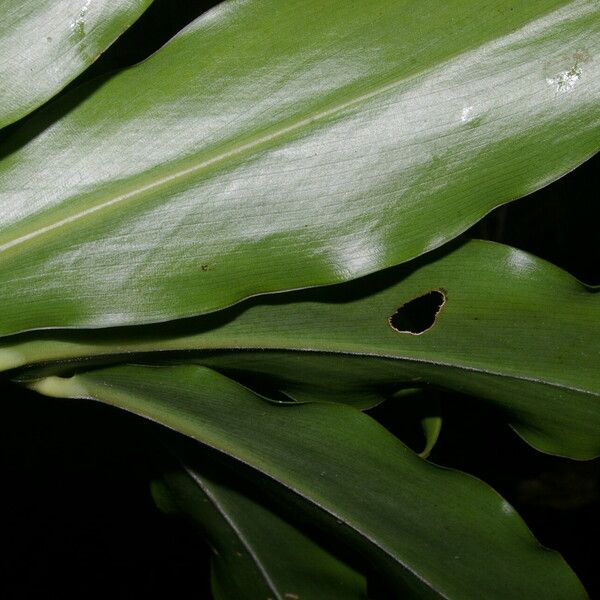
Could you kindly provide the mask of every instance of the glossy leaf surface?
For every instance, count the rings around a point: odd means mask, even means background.
[[[408,588],[419,597],[468,600],[542,597],[559,600],[586,597],[576,577],[558,555],[541,547],[509,504],[486,485],[470,476],[433,466],[420,459],[374,420],[353,408],[337,404],[312,403],[275,406],[236,383],[208,369],[189,365],[172,367],[146,367],[124,366],[82,373],[70,378],[51,377],[36,384],[35,389],[51,396],[95,399],[132,411],[193,438],[266,475],[298,499],[299,510],[309,511],[334,534],[348,540],[350,548],[385,571],[399,590]]]
[[[341,282],[396,264],[444,244],[496,206],[545,185],[594,153],[600,145],[600,7],[597,0],[448,0],[329,0],[249,0],[225,2],[201,17],[148,60],[105,81],[75,92],[25,125],[4,146],[0,174],[0,334],[45,327],[98,327],[162,321],[211,311],[258,293]]]
[[[366,600],[366,582],[363,578],[322,549],[310,539],[252,498],[233,487],[231,477],[225,478],[207,470],[204,459],[196,465],[169,471],[154,487],[154,495],[158,502],[168,512],[181,513],[192,520],[210,543],[212,550],[212,587],[215,600],[264,600],[268,598],[274,600],[311,599]]]
[[[586,459],[600,453],[600,295],[559,269],[522,251],[490,242],[473,241],[448,251],[359,281],[321,290],[308,290],[253,299],[226,311],[162,326],[79,332],[38,332],[15,337],[0,345],[0,368],[15,368],[26,365],[39,369],[49,374],[107,362],[198,362],[250,383],[259,380],[300,400],[314,399],[353,403],[364,407],[379,402],[399,388],[427,383],[464,392],[486,400],[532,444],[545,451]],[[420,335],[398,332],[390,326],[389,318],[408,302],[436,290],[443,290],[445,301],[431,328]]]
[[[83,71],[135,21],[153,0],[0,0],[0,128],[8,125],[26,115],[54,96]]]

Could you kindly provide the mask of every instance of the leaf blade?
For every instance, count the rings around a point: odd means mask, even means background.
[[[2,4],[2,20],[0,30],[0,129],[20,119],[49,100],[82,72],[137,19],[150,4],[152,0],[123,0],[109,1],[63,0],[56,2],[49,0],[4,0]]]
[[[489,487],[466,475],[436,467],[418,458],[383,428],[362,413],[346,406],[330,404],[272,405],[225,377],[202,367],[184,366],[176,367],[119,367],[80,374],[68,379],[51,378],[38,382],[34,389],[52,396],[96,399],[124,408],[179,431],[261,472],[297,496],[341,535],[347,535],[360,552],[364,552],[400,586],[445,598],[482,598],[531,597],[543,590],[547,598],[586,598],[580,583],[558,555],[540,547],[513,509]]]
[[[161,481],[169,503],[179,512],[193,520],[205,534],[213,549],[212,587],[216,599],[229,599],[244,598],[260,600],[271,597],[275,600],[286,600],[292,597],[307,598],[323,598],[366,599],[365,582],[363,578],[322,549],[297,529],[287,523],[254,498],[238,488],[230,468],[224,470],[230,477],[208,468],[206,457],[191,464],[184,463],[181,469],[165,472]]]
[[[587,459],[599,455],[600,403],[600,296],[561,270],[526,253],[494,243],[472,241],[435,256],[351,284],[254,299],[226,311],[167,325],[102,331],[33,333],[0,343],[0,369],[32,365],[31,377],[41,370],[49,374],[119,361],[152,363],[194,361],[242,380],[259,379],[299,400],[316,398],[368,407],[388,397],[399,388],[427,384],[464,392],[482,399],[503,416],[533,445],[547,452]],[[421,335],[400,334],[391,328],[387,319],[404,303],[427,292],[443,288],[447,299],[432,328]]]
[[[599,148],[600,28],[596,1],[538,0],[509,7],[501,0],[434,2],[375,0],[351,6],[342,2],[292,2],[228,2],[205,14],[146,62],[111,79],[57,124],[33,123],[8,144],[9,155],[0,163],[0,260],[4,266],[0,294],[3,312],[0,335],[40,327],[98,327],[161,321],[211,311],[258,293],[341,282],[402,262],[444,244],[497,205],[528,193],[573,168]],[[152,98],[130,91],[153,87]],[[413,32],[420,31],[428,41],[426,48]]]

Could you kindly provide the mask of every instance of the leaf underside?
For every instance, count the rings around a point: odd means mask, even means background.
[[[468,393],[485,401],[535,446],[544,451],[579,458],[590,458],[600,454],[600,373],[600,296],[561,270],[522,251],[490,242],[473,241],[365,279],[333,287],[260,297],[218,313],[162,325],[90,331],[54,331],[30,333],[6,339],[0,346],[0,369],[13,369],[14,378],[32,379],[115,362],[162,363],[192,362],[209,366],[249,384],[259,381],[296,399],[342,402],[365,408],[391,396],[397,389],[427,384]],[[409,301],[433,290],[442,290],[446,300],[431,328],[420,335],[397,332],[390,326],[389,317]]]
[[[239,474],[213,457],[199,456],[192,464],[184,463],[180,468],[170,467],[154,485],[153,493],[159,504],[169,512],[181,513],[191,519],[210,544],[212,551],[212,587],[215,600],[266,600],[288,600],[295,598],[366,600],[365,580],[267,507],[252,494],[239,486]]]
[[[357,555],[366,557],[399,589],[410,589],[416,596],[467,599],[533,598],[541,593],[547,599],[586,598],[579,582],[559,555],[541,547],[509,504],[478,479],[426,463],[364,413],[344,405],[316,403],[275,405],[221,375],[206,368],[188,365],[171,367],[120,366],[79,374],[70,378],[51,378],[35,386],[40,392],[62,397],[95,399],[129,410],[184,434],[242,463],[276,483],[283,493],[296,498],[295,507],[332,534],[344,540]]]

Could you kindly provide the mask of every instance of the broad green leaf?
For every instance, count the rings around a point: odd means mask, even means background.
[[[53,105],[8,139],[0,169],[0,334],[47,327],[99,327],[162,321],[211,311],[259,293],[341,282],[400,263],[442,245],[498,205],[535,190],[575,167],[600,148],[600,5],[597,0],[352,0],[231,0],[206,13],[145,62],[112,77],[91,93],[89,88],[65,97],[69,112]]]
[[[533,445],[544,451],[586,459],[600,454],[600,296],[563,271],[522,251],[490,242],[472,241],[459,247],[356,282],[318,290],[308,290],[253,299],[228,310],[168,325],[81,332],[37,332],[8,339],[0,349],[0,368],[8,369],[32,364],[35,370],[58,374],[82,366],[114,362],[173,362],[192,361],[215,368],[251,385],[253,380],[267,381],[272,388],[281,390],[298,400],[315,399],[354,403],[363,407],[377,403],[399,388],[427,384],[458,390],[488,401],[503,416]],[[402,305],[433,290],[443,290],[446,299],[432,327],[420,335],[397,332],[390,326],[389,319]]]
[[[205,457],[191,466],[166,472],[161,480],[154,484],[153,493],[159,505],[169,512],[181,513],[192,519],[210,543],[213,552],[212,563],[212,587],[215,600],[278,600],[307,599],[366,600],[366,583],[364,579],[256,500],[232,486],[231,477],[225,479],[207,468]]]
[[[0,0],[0,127],[4,127],[21,118],[50,99],[95,61],[102,52],[137,19],[153,0]]]
[[[51,396],[95,399],[132,411],[191,437],[262,473],[297,499],[298,511],[308,511],[334,535],[342,539],[368,562],[382,569],[400,590],[409,587],[419,597],[467,600],[520,598],[573,599],[586,597],[580,583],[561,558],[538,544],[513,508],[490,488],[475,478],[431,465],[415,455],[384,428],[362,412],[344,405],[317,403],[277,405],[264,400],[238,384],[206,368],[189,365],[169,367],[122,366],[78,374],[70,378],[51,377],[38,382],[33,388]]]

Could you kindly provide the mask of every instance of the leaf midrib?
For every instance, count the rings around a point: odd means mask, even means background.
[[[275,130],[206,159],[149,182],[125,193],[116,195],[53,223],[38,228],[0,244],[0,253],[56,231],[67,225],[78,221],[109,208],[158,190],[173,183],[198,174],[228,160],[256,150],[289,134],[295,133],[309,126],[369,100],[434,71],[444,68],[448,63],[491,44],[504,37],[514,35],[515,31],[486,40],[476,48],[470,47],[447,57],[433,66],[424,67],[418,71],[395,77],[391,75],[387,80],[375,84],[376,89],[353,97],[298,120],[286,126],[277,128],[279,123],[273,124]],[[542,18],[546,15],[539,15],[534,20],[522,24],[519,30],[531,23]],[[143,171],[129,178],[143,177]],[[160,168],[159,164],[152,168]],[[142,63],[138,68],[144,68]]]
[[[466,364],[454,363],[424,358],[387,354],[363,351],[335,351],[311,348],[227,346],[207,346],[200,348],[173,348],[149,350],[139,350],[100,354],[90,354],[69,358],[46,361],[42,360],[34,363],[25,364],[18,368],[31,368],[63,364],[72,364],[106,358],[131,357],[145,355],[202,352],[222,352],[265,353],[269,352],[290,354],[299,353],[318,355],[365,358],[370,359],[421,364],[453,370],[463,371],[517,381],[522,381],[565,391],[578,393],[600,398],[600,392],[589,389],[581,388],[562,382],[514,373],[509,373]]]
[[[251,543],[235,523],[229,516],[218,500],[207,488],[199,477],[188,467],[184,464],[182,464],[185,471],[211,503],[215,509],[225,521],[243,545],[265,582],[267,586],[273,593],[278,600],[284,600],[275,583],[270,577],[266,568],[253,548]]]
[[[144,195],[162,188],[175,182],[198,174],[208,170],[214,166],[227,160],[258,149],[291,133],[295,133],[305,127],[329,117],[384,93],[401,85],[412,79],[423,75],[433,69],[427,69],[423,72],[396,79],[376,89],[301,119],[291,124],[259,137],[190,166],[156,179],[126,193],[115,196],[60,220],[27,233],[6,242],[0,245],[0,253],[56,230],[110,207]],[[144,175],[140,172],[137,176]]]
[[[444,600],[452,599],[441,592],[432,584],[405,562],[400,555],[369,535],[366,531],[351,518],[347,518],[332,509],[325,506],[315,499],[298,488],[293,482],[282,479],[274,472],[266,471],[242,455],[244,451],[237,453],[233,452],[221,438],[221,434],[208,431],[208,438],[197,434],[189,427],[185,430],[146,411],[142,411],[135,407],[135,402],[122,402],[117,398],[121,393],[130,398],[136,398],[131,393],[111,386],[111,390],[117,397],[112,396],[102,397],[92,392],[85,383],[74,392],[69,392],[69,398],[86,398],[92,400],[99,400],[105,404],[121,409],[150,421],[178,434],[184,435],[202,445],[213,449],[225,455],[234,461],[252,470],[260,473],[265,477],[286,490],[335,520],[337,524],[348,528],[375,548],[379,550],[389,559],[411,574]],[[64,381],[73,381],[78,375],[68,379],[58,378]],[[211,372],[210,368],[200,367]]]
[[[260,473],[264,476],[329,516],[334,518],[336,522],[350,529],[384,554],[395,563],[410,573],[435,593],[439,595],[442,600],[451,600],[451,598],[441,592],[430,582],[410,566],[396,553],[372,537],[350,518],[344,516],[325,506],[299,489],[293,484],[278,477],[273,473],[265,471],[239,455],[231,452],[222,442],[208,441],[192,433],[185,433],[162,421],[158,421],[141,412],[128,407],[127,411],[155,422],[177,433],[183,434],[201,444],[224,454],[236,462]],[[119,408],[124,408],[114,401],[110,403]],[[94,398],[94,394],[90,394],[90,398]]]

